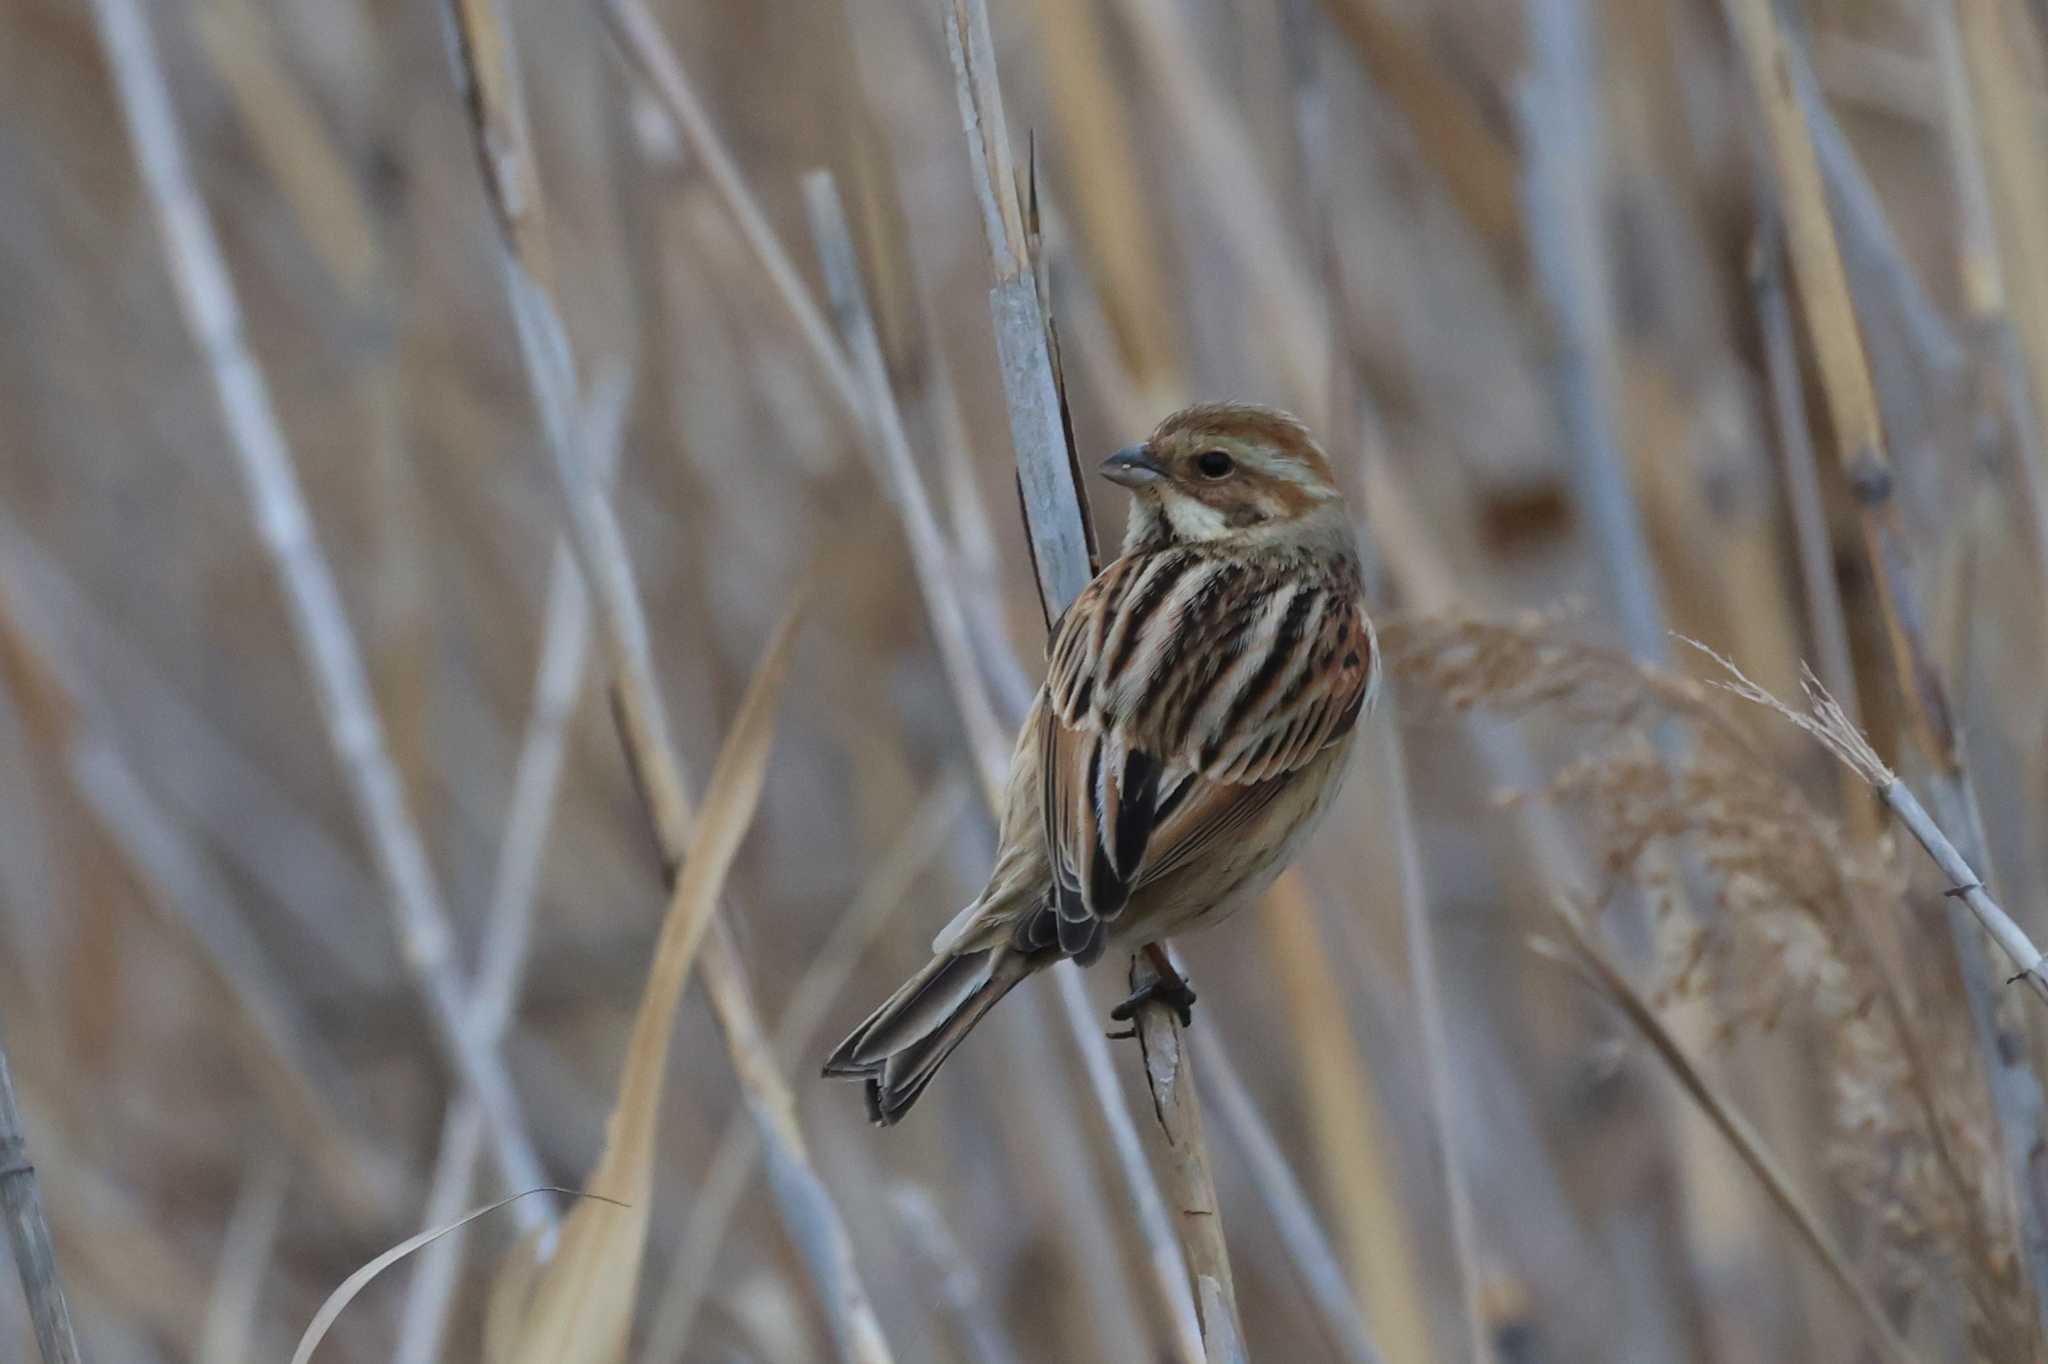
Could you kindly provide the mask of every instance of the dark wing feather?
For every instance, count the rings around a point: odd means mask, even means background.
[[[1092,959],[1104,947],[1105,930],[1144,883],[1187,863],[1254,820],[1297,770],[1352,726],[1377,677],[1376,648],[1360,603],[1355,563],[1339,559],[1319,573],[1263,576],[1248,563],[1176,548],[1113,563],[1067,610],[1052,641],[1042,725],[1045,829],[1055,885],[1044,923],[1020,926],[1020,941],[1056,939],[1063,954]]]

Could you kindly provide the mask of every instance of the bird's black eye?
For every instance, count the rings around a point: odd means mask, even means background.
[[[1228,475],[1234,469],[1234,462],[1228,454],[1220,450],[1209,450],[1198,456],[1196,462],[1197,469],[1204,478],[1219,479]]]

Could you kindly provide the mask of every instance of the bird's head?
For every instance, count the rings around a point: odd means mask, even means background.
[[[1103,475],[1135,493],[1127,547],[1159,540],[1186,544],[1210,541],[1284,539],[1312,525],[1344,522],[1343,502],[1327,458],[1307,428],[1290,415],[1271,408],[1240,404],[1217,404],[1188,407],[1164,419],[1145,442],[1124,449],[1103,464]]]

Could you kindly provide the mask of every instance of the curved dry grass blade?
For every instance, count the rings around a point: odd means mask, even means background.
[[[1876,1353],[1891,1364],[1912,1364],[1914,1355],[1892,1326],[1884,1310],[1822,1226],[1818,1216],[1799,1193],[1744,1116],[1729,1104],[1689,1057],[1649,1003],[1592,938],[1576,913],[1562,900],[1555,905],[1556,917],[1570,939],[1574,954],[1562,959],[1583,966],[1591,982],[1623,1013],[1702,1112],[1724,1136],[1854,1308]]]
[[[331,1329],[340,1314],[369,1283],[394,1264],[438,1239],[490,1214],[535,1194],[558,1194],[573,1198],[597,1198],[601,1196],[555,1186],[537,1186],[475,1209],[452,1221],[423,1231],[391,1247],[350,1274],[326,1299],[307,1327],[292,1355],[291,1364],[309,1364],[315,1350]]]
[[[793,603],[777,627],[715,766],[694,841],[669,903],[631,1036],[603,1155],[589,1182],[592,1193],[624,1207],[622,1214],[594,1205],[579,1208],[564,1221],[558,1254],[540,1270],[508,1358],[521,1364],[564,1364],[568,1361],[610,1361],[621,1357],[630,1330],[645,1246],[652,1192],[655,1136],[675,1015],[689,972],[734,858],[758,805],[775,732],[775,719],[799,618],[800,603]]]

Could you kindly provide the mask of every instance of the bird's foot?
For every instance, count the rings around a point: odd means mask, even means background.
[[[1131,994],[1111,1011],[1111,1019],[1121,1022],[1133,1020],[1140,1006],[1155,1001],[1164,1004],[1173,1010],[1184,1029],[1192,1025],[1192,1009],[1197,997],[1186,978],[1176,970],[1164,950],[1149,944],[1139,958],[1134,960],[1132,973],[1133,987]]]

